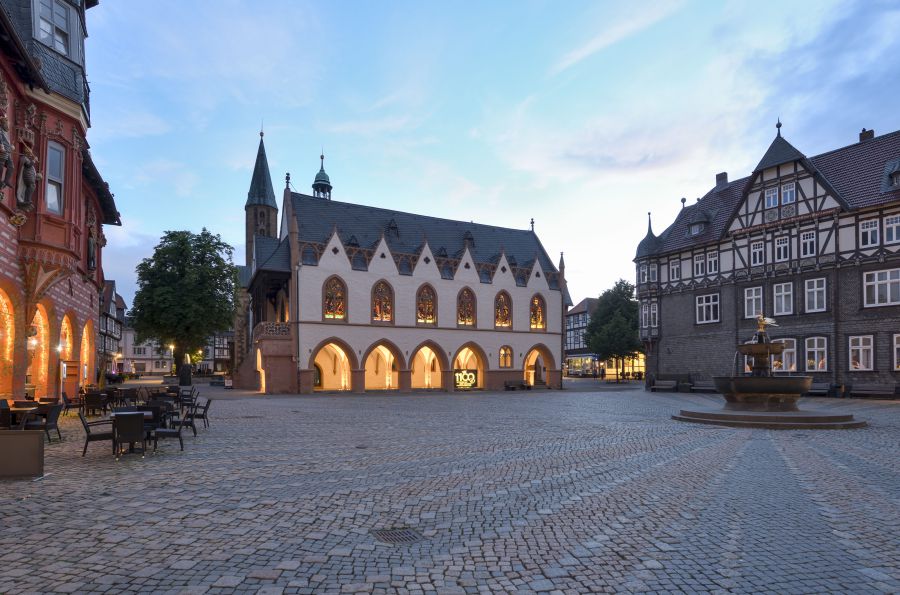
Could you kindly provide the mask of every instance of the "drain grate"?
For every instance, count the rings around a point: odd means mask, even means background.
[[[394,528],[392,529],[385,529],[371,530],[370,532],[377,541],[388,544],[395,545],[402,545],[414,543],[423,539],[422,535],[414,529],[408,528]]]

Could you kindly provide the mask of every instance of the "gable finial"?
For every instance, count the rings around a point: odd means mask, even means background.
[[[530,223],[531,231],[534,231],[534,226],[535,222],[533,216],[530,220]]]
[[[324,147],[321,148],[320,157],[320,171],[324,171]]]
[[[260,139],[264,137],[264,119],[261,119],[261,123],[259,135],[260,135]]]
[[[290,173],[288,172],[286,172],[285,179],[286,184],[286,188],[290,188]]]
[[[777,132],[777,136],[780,137],[781,137],[781,131],[782,124],[780,121],[780,117],[778,117],[776,125]]]
[[[682,196],[681,201],[682,208],[684,208],[686,203],[686,198]]]

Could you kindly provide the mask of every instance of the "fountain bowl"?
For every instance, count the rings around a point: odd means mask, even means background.
[[[809,376],[771,376],[767,377],[753,376],[721,376],[713,378],[717,391],[722,394],[726,402],[723,409],[737,411],[798,411],[797,402],[803,394],[809,391],[813,378]]]

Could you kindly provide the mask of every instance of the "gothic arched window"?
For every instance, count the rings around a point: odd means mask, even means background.
[[[495,327],[500,328],[512,328],[512,303],[509,294],[502,290],[495,298]]]
[[[512,368],[512,351],[511,347],[507,346],[502,346],[499,351],[499,368]]]
[[[545,309],[546,309],[544,300],[539,294],[532,297],[530,304],[530,329],[546,329]]]
[[[372,295],[372,322],[389,322],[393,321],[393,292],[391,286],[385,281],[379,281],[373,286]]]
[[[423,285],[417,293],[416,300],[416,320],[417,324],[432,325],[436,325],[436,295],[434,289],[429,285]]]
[[[323,317],[327,320],[346,320],[347,310],[347,291],[345,283],[339,277],[331,277],[326,282],[324,286],[323,297]]]
[[[458,294],[457,303],[457,324],[461,326],[475,326],[476,318],[476,303],[475,296],[471,289],[467,288],[463,288]]]

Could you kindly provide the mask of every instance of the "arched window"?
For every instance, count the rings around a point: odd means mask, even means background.
[[[476,316],[476,303],[475,296],[471,289],[467,288],[463,288],[458,294],[457,303],[457,324],[460,326],[475,326]]]
[[[379,281],[373,286],[372,295],[372,322],[393,322],[393,292],[391,286],[385,281]]]
[[[423,285],[417,293],[416,300],[416,324],[431,325],[436,325],[436,297],[434,289],[429,285]]]
[[[532,297],[530,304],[530,329],[546,329],[546,324],[545,311],[546,309],[544,300],[539,294]]]
[[[346,286],[340,278],[336,277],[332,277],[326,281],[324,288],[323,303],[323,317],[327,320],[346,320],[347,310],[347,293]]]
[[[507,346],[502,346],[499,351],[499,368],[512,368],[512,351],[511,347]]]
[[[509,294],[502,290],[495,298],[495,327],[500,328],[511,328],[512,324],[512,303]]]

